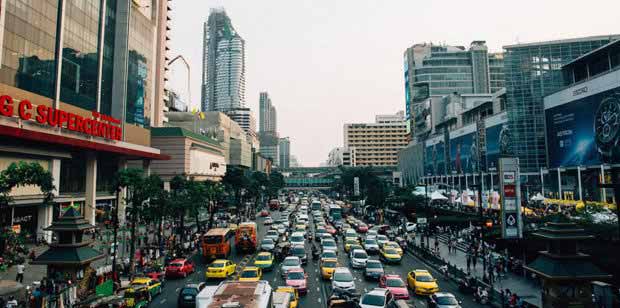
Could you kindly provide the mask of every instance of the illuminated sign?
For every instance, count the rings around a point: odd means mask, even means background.
[[[8,117],[12,117],[16,108],[19,118],[26,121],[35,121],[40,124],[54,127],[58,127],[93,136],[113,140],[122,140],[122,129],[119,125],[121,121],[108,115],[102,114],[96,111],[92,111],[92,118],[86,118],[77,114],[57,109],[43,105],[34,106],[29,100],[21,100],[16,106],[11,96],[3,95],[0,98],[0,114]]]

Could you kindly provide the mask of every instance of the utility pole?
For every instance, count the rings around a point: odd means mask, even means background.
[[[599,183],[598,187],[604,188],[608,188],[613,189],[615,202],[616,204],[616,213],[617,217],[620,217],[620,208],[619,204],[620,200],[620,183],[618,183],[618,169],[612,166],[611,171],[611,183],[607,184]],[[618,234],[620,238],[620,218],[618,221]]]

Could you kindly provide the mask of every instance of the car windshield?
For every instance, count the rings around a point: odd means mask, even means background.
[[[205,236],[204,241],[207,244],[217,244],[222,242],[222,236],[220,235],[213,235],[209,236]]]
[[[397,278],[393,278],[391,279],[387,279],[386,284],[389,287],[403,287],[405,286],[402,280]]]
[[[364,242],[368,245],[376,245],[377,243],[375,239],[368,239]]]
[[[296,255],[299,254],[305,254],[305,249],[302,247],[294,247],[291,249],[291,253]]]
[[[284,260],[283,265],[288,266],[296,266],[300,264],[298,259],[294,259],[290,258],[292,259],[285,259],[285,262]]]
[[[417,276],[416,277],[416,281],[425,282],[432,282],[434,279],[429,275],[419,275]]]
[[[324,240],[323,242],[323,246],[336,246],[336,243],[334,241],[330,240]]]
[[[224,263],[219,263],[220,262],[216,263],[212,263],[210,266],[210,267],[219,268],[224,267]]]
[[[275,244],[274,243],[272,239],[264,239],[262,242],[262,244],[267,245]]]
[[[390,249],[386,249],[385,252],[387,254],[398,254],[398,253],[395,249],[391,248]]]
[[[367,262],[366,264],[366,268],[382,268],[382,264],[379,262]]]
[[[304,240],[303,236],[292,236],[291,238],[291,242],[303,242]]]
[[[436,299],[436,303],[439,305],[457,305],[458,303],[458,302],[454,297],[450,296],[444,296],[440,297],[437,297]]]
[[[331,251],[327,251],[322,254],[323,259],[324,258],[337,258],[337,257],[336,253],[335,253]]]
[[[353,277],[351,273],[347,272],[339,272],[334,274],[334,280],[344,282],[349,282],[353,281]]]
[[[383,306],[385,301],[385,297],[381,295],[376,295],[368,294],[363,297],[362,302],[363,305],[379,306]]]
[[[198,290],[194,288],[185,288],[181,290],[181,295],[189,295],[194,296],[198,294]]]
[[[258,255],[256,259],[258,261],[266,261],[270,260],[270,256],[268,255]]]
[[[171,263],[170,262],[169,267],[182,267],[182,263]]]
[[[249,270],[247,271],[243,271],[241,275],[242,278],[254,278],[258,277],[258,275],[257,271],[253,270]]]
[[[386,241],[388,240],[386,236],[382,235],[379,235],[378,237],[377,235],[377,239],[380,241]]]
[[[292,280],[299,280],[304,279],[304,273],[302,272],[289,272],[287,275],[287,279]]]
[[[353,255],[354,258],[359,259],[364,259],[368,258],[368,256],[365,252],[361,251],[359,252],[355,252]]]
[[[326,267],[331,268],[335,268],[337,266],[337,262],[333,261],[325,261],[324,263],[323,261],[323,266]]]

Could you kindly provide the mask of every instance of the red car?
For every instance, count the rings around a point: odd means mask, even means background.
[[[166,277],[181,277],[185,278],[190,274],[194,272],[194,264],[190,260],[184,259],[175,259],[169,263],[165,270]]]
[[[326,228],[325,228],[328,233],[332,235],[336,234],[337,230],[331,226],[326,226]]]
[[[299,294],[307,294],[308,291],[307,286],[307,274],[305,274],[304,270],[300,268],[294,268],[287,271],[286,277],[286,286],[293,287],[297,290]]]
[[[364,224],[359,224],[357,227],[357,231],[360,233],[366,233],[368,230],[368,226]]]
[[[269,216],[269,212],[267,210],[263,210],[260,212],[260,216],[263,217],[265,217]]]
[[[379,284],[379,288],[387,288],[394,297],[396,299],[402,299],[407,300],[410,298],[407,286],[403,281],[399,275],[384,275],[380,277]]]

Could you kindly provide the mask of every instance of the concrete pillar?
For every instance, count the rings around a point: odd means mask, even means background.
[[[490,177],[490,192],[492,193],[494,191],[494,187],[493,174],[492,172],[489,173]]]
[[[45,206],[40,206],[37,211],[38,211],[37,217],[37,233],[36,235],[38,239],[42,239],[48,243],[51,243],[52,239],[52,232],[43,230],[52,224],[53,220],[53,209],[54,205],[52,204]],[[61,159],[51,159],[50,170],[53,178],[53,184],[55,188],[53,194],[55,197],[59,195],[60,179]]]
[[[603,165],[600,166],[601,172],[600,171],[601,175],[601,184],[606,184],[605,176],[605,172],[604,167]],[[601,198],[603,202],[606,202],[606,190],[605,188],[601,188]]]
[[[577,172],[578,186],[579,200],[583,201],[582,190],[581,173],[581,168],[579,165],[577,168]]]
[[[544,177],[543,170],[541,167],[540,172],[541,188],[541,194],[544,198],[545,195],[544,194]]]
[[[95,225],[95,220],[96,192],[97,165],[97,157],[96,153],[92,152],[88,152],[86,155],[86,176],[84,214],[84,218],[91,224]]]
[[[116,202],[117,207],[118,211],[117,212],[118,216],[117,217],[119,222],[119,226],[121,226],[125,225],[125,219],[126,205],[125,200],[127,192],[126,188],[123,188],[119,194],[119,196]],[[119,159],[118,170],[119,171],[127,168],[127,161],[123,159]]]
[[[468,188],[468,178],[466,173],[465,176],[465,190],[468,190],[469,186]]]
[[[558,199],[562,200],[564,199],[562,195],[561,178],[561,169],[559,168],[557,168],[558,186],[559,197]]]

